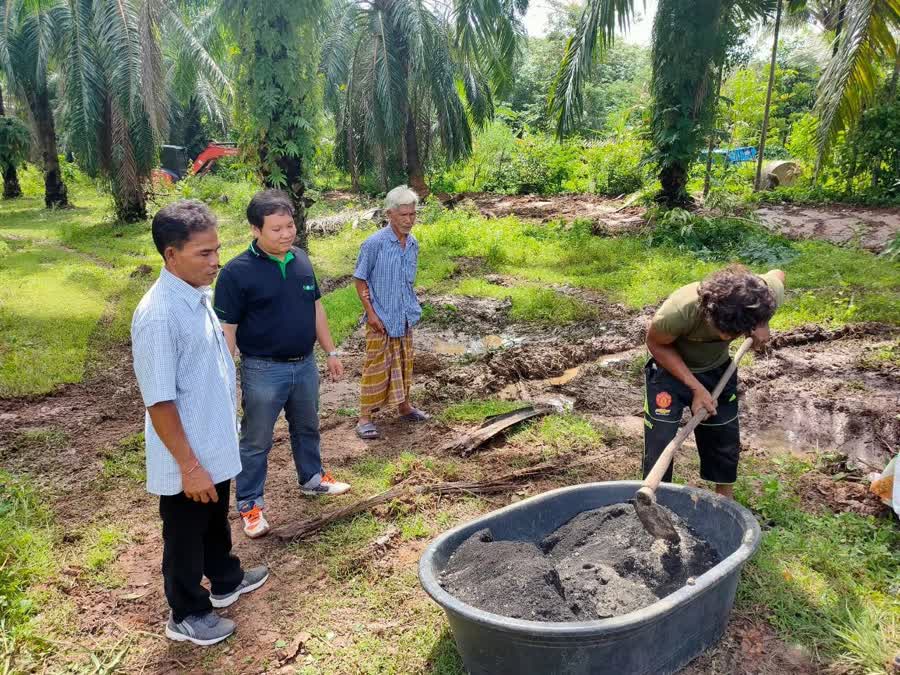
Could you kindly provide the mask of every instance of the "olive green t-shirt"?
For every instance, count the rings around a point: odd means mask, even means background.
[[[657,331],[676,337],[673,345],[688,367],[693,372],[704,372],[715,368],[728,361],[730,341],[722,340],[718,333],[705,319],[701,313],[698,293],[699,281],[682,287],[671,294],[659,308],[650,323]],[[775,296],[776,307],[782,305],[784,298],[784,285],[774,273],[770,272],[761,276]]]

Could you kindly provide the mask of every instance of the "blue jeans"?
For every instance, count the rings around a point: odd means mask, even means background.
[[[274,426],[283,409],[288,423],[293,457],[301,486],[314,487],[321,479],[322,470],[318,411],[319,395],[319,375],[315,360],[312,354],[299,362],[276,362],[245,356],[241,362],[241,377],[243,416],[241,421],[240,450],[242,469],[236,480],[236,498],[238,510],[250,508],[254,503],[263,506],[263,496],[267,470],[268,455],[272,446]]]

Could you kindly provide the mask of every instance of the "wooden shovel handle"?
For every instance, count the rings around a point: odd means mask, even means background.
[[[692,416],[665,448],[642,484],[641,491],[646,493],[646,491],[655,492],[662,477],[665,473],[670,464],[674,454],[688,436],[708,415],[708,411],[704,408]],[[717,400],[732,375],[735,371],[740,361],[753,344],[753,338],[747,338],[740,346],[729,366],[717,384],[711,395],[713,400]]]

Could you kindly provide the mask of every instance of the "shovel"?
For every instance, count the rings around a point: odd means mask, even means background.
[[[655,492],[675,453],[694,430],[708,415],[707,409],[701,409],[698,413],[694,414],[665,448],[635,495],[633,502],[635,510],[646,531],[655,537],[663,539],[671,543],[678,543],[680,538],[669,516],[656,502]],[[726,384],[736,369],[739,362],[754,343],[752,338],[747,338],[740,346],[728,368],[722,376],[711,395],[713,400],[718,400]]]

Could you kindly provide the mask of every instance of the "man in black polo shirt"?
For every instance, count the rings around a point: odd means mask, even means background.
[[[306,253],[292,244],[296,235],[293,205],[285,192],[266,189],[254,195],[246,211],[254,239],[247,250],[229,262],[220,272],[215,291],[214,308],[221,321],[231,353],[240,352],[243,418],[241,423],[240,450],[242,469],[236,480],[236,500],[246,534],[252,538],[263,536],[269,529],[264,513],[264,487],[275,422],[283,409],[288,422],[293,456],[302,493],[308,495],[342,494],[350,489],[350,485],[339,482],[323,470],[321,461],[318,410],[319,377],[313,351],[316,340],[327,354],[327,368],[332,379],[342,378],[343,370],[334,347],[313,269]]]

